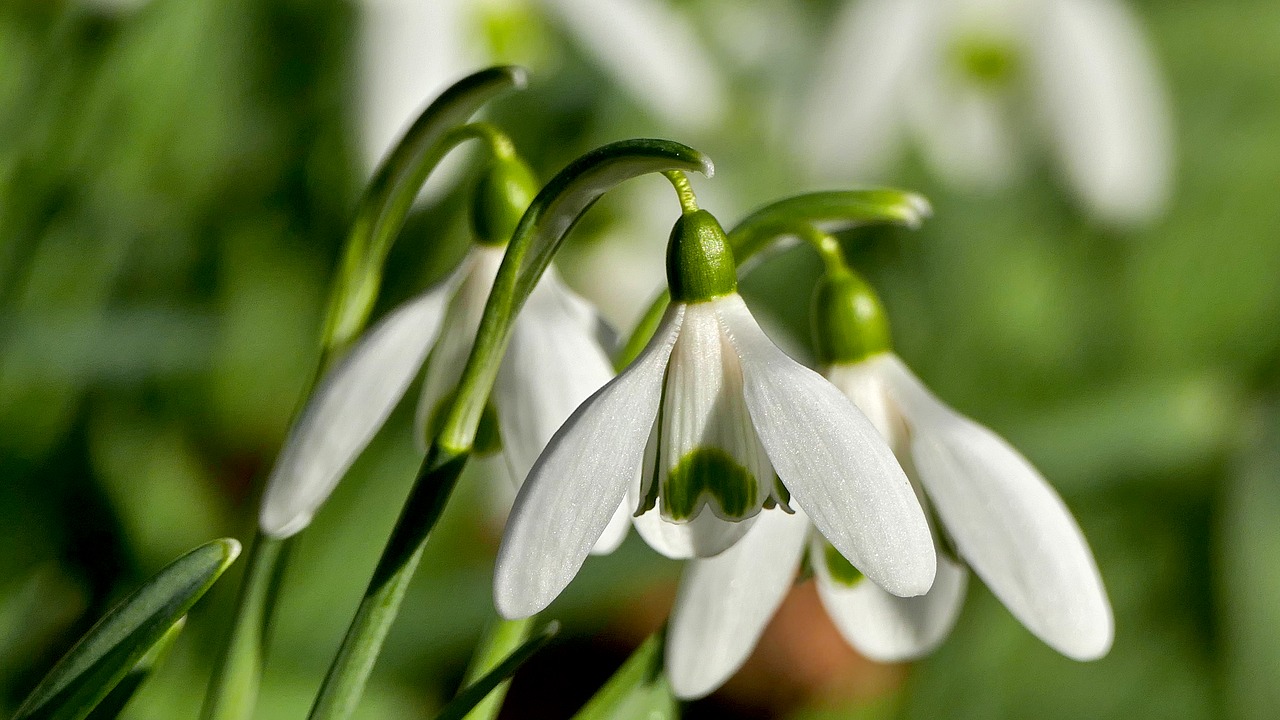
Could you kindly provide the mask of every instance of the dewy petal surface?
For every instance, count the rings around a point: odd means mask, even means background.
[[[473,346],[486,303],[505,250],[497,247],[474,246],[463,262],[463,275],[456,292],[447,308],[439,337],[427,359],[427,365],[415,418],[415,440],[424,451],[433,431],[429,424],[439,421],[435,414],[440,412],[444,403],[455,390]]]
[[[371,329],[321,381],[289,435],[267,483],[260,514],[260,526],[265,533],[277,537],[288,537],[304,527],[386,420],[418,372],[440,327],[446,303],[456,283],[456,276],[399,307]]]
[[[1044,111],[1067,176],[1084,202],[1103,218],[1121,223],[1147,220],[1160,211],[1168,199],[1172,178],[1173,135],[1170,108],[1157,65],[1138,21],[1123,4],[1114,0],[1047,0],[1033,61]]]
[[[934,584],[926,594],[916,597],[902,598],[890,594],[865,578],[851,586],[834,580],[824,558],[824,542],[818,537],[810,543],[810,556],[821,601],[842,635],[851,645],[868,658],[882,662],[900,662],[919,658],[934,650],[947,636],[953,628],[963,604],[968,574],[964,566],[940,554]]]
[[[527,617],[545,608],[572,579],[626,496],[628,486],[636,480],[661,399],[662,380],[683,312],[682,306],[672,305],[650,344],[631,366],[580,406],[551,440],[518,494],[499,552],[495,572],[495,606],[507,618]]]
[[[1092,555],[1079,528],[1063,501],[1028,461],[992,431],[956,413],[936,399],[896,357],[884,366],[890,386],[902,407],[913,434],[913,454],[921,483],[960,555],[1022,623],[1053,648],[1075,660],[1097,659],[1109,650],[1114,634],[1112,611]]]
[[[746,400],[759,437],[782,482],[828,540],[865,575],[896,596],[912,596],[926,593],[934,579],[936,556],[926,519],[909,481],[879,431],[835,386],[785,355],[762,332],[738,295],[716,301],[728,336],[738,352],[742,364]]]
[[[803,513],[788,514],[778,508],[761,513],[755,527],[736,545],[715,558],[692,561],[686,567],[672,614],[666,642],[666,672],[676,695],[682,699],[695,699],[713,692],[744,663],[793,584],[810,525]]]

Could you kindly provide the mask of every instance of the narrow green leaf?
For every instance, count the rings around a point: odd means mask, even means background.
[[[367,320],[379,290],[383,263],[394,239],[399,233],[416,197],[433,169],[456,144],[472,136],[452,134],[452,130],[464,123],[485,103],[500,93],[526,86],[526,72],[520,67],[506,66],[485,69],[461,80],[449,88],[422,112],[378,168],[359,204],[355,220],[333,288],[325,328],[323,346],[326,350],[342,347],[356,337]]]
[[[219,539],[198,547],[179,558],[159,572],[97,622],[45,677],[18,710],[14,720],[82,720],[131,671],[210,587],[239,554],[241,545],[233,539]]]
[[[812,226],[827,232],[835,232],[868,224],[893,223],[915,228],[931,213],[930,206],[924,197],[912,192],[886,188],[815,192],[786,198],[756,210],[728,233],[729,242],[740,266],[775,240],[795,234],[798,227]]]
[[[186,620],[185,616],[177,621],[146,653],[96,707],[90,713],[87,720],[113,720],[117,718],[142,684],[149,678],[171,650],[185,626]]]
[[[558,623],[552,622],[509,654],[501,663],[462,690],[437,716],[437,720],[461,720],[496,688],[510,678],[522,664],[547,643],[559,631]]]
[[[678,716],[678,707],[663,676],[663,648],[665,641],[665,627],[649,637],[573,718],[573,720],[624,720],[628,718],[655,719]]]

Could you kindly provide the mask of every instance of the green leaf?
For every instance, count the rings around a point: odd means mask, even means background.
[[[186,620],[185,615],[171,626],[165,633],[127,673],[121,680],[93,710],[86,720],[113,720],[117,718],[142,684],[146,681],[171,650],[185,626]]]
[[[232,539],[218,539],[194,549],[167,566],[98,621],[43,679],[18,710],[13,720],[80,720],[86,717],[171,630],[175,624],[213,584],[240,552],[240,544]]]
[[[491,67],[466,77],[449,88],[423,111],[379,167],[361,199],[332,293],[325,327],[323,347],[327,350],[343,347],[358,335],[368,318],[380,287],[383,263],[394,239],[399,233],[416,197],[433,169],[455,145],[474,135],[456,134],[451,131],[465,122],[486,102],[506,90],[523,88],[527,83],[525,71],[518,66]]]
[[[663,646],[665,642],[665,627],[649,637],[573,718],[573,720],[625,720],[629,718],[655,720],[678,717],[678,706],[663,675]]]
[[[461,720],[487,697],[496,688],[512,676],[520,666],[547,643],[559,631],[558,623],[552,622],[512,652],[492,670],[467,686],[437,715],[437,720]]]
[[[756,210],[727,234],[739,266],[776,240],[797,234],[797,228],[809,226],[831,233],[869,224],[889,223],[900,224],[914,229],[931,213],[930,206],[924,197],[913,192],[886,188],[873,188],[857,190],[817,192],[785,198]]]
[[[474,683],[499,665],[503,659],[516,649],[526,640],[536,621],[536,616],[515,620],[495,619],[491,621],[476,649],[475,654],[463,680],[468,684]],[[499,713],[509,683],[503,682],[491,692],[468,713],[465,720],[493,720]]]

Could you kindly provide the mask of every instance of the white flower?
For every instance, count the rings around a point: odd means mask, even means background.
[[[714,555],[733,545],[756,520],[789,513],[788,504],[802,506],[824,537],[879,584],[902,596],[923,594],[933,582],[935,555],[925,517],[907,478],[886,443],[865,416],[829,382],[785,355],[766,337],[735,290],[734,270],[717,223],[702,210],[684,215],[673,234],[668,263],[673,302],[650,343],[633,364],[580,407],[551,440],[519,492],[496,563],[495,605],[508,618],[529,616],[545,608],[571,580],[619,506],[638,512],[637,529],[660,552],[681,557]],[[708,240],[719,254],[710,260],[695,256]]]
[[[813,170],[827,181],[877,176],[899,151],[907,133],[918,139],[925,158],[944,179],[965,185],[1005,184],[1025,166],[1027,139],[1043,131],[1070,184],[1085,206],[1104,220],[1125,223],[1148,219],[1161,211],[1170,191],[1172,167],[1171,113],[1157,66],[1136,19],[1119,0],[861,0],[849,3],[837,18],[804,115],[806,126],[798,138]]]
[[[721,685],[746,659],[793,582],[802,555],[807,549],[822,603],[845,638],[865,655],[884,662],[917,658],[933,650],[951,630],[960,611],[970,566],[1015,616],[1038,637],[1063,654],[1077,660],[1098,659],[1110,649],[1114,620],[1093,557],[1076,523],[1062,501],[1024,457],[988,429],[956,413],[931,394],[894,354],[884,351],[857,363],[832,366],[827,377],[861,408],[902,457],[942,526],[934,530],[951,541],[960,561],[939,547],[936,579],[930,591],[918,597],[896,597],[858,575],[813,532],[801,514],[763,519],[739,544],[716,558],[691,562],[683,578],[669,629],[666,662],[673,689],[681,698],[701,697]]]
[[[486,41],[486,23],[518,22],[521,38],[529,38],[528,19],[540,14],[563,29],[581,49],[643,107],[668,126],[687,131],[713,128],[727,106],[727,86],[682,11],[661,0],[369,0],[362,3],[361,76],[363,152],[371,168],[379,160],[425,101],[454,80],[481,66],[499,62],[518,62],[539,71],[545,63],[519,48],[493,48]]]
[[[424,434],[431,418],[455,387],[471,349],[487,297],[503,255],[503,248],[476,244],[453,276],[393,311],[365,335],[322,380],[291,432],[269,479],[260,514],[260,526],[269,536],[286,537],[304,528],[390,414],[425,362],[427,367],[419,410],[418,433]],[[513,478],[523,478],[546,442],[577,405],[612,377],[612,364],[597,339],[601,324],[593,309],[565,286],[553,268],[549,268],[530,296],[514,325],[511,341],[492,394],[504,456]],[[626,513],[620,513],[602,537],[597,550],[608,553],[620,543],[628,526]]]

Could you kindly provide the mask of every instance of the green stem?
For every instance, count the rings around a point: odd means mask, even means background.
[[[468,457],[467,453],[446,455],[434,443],[426,458],[349,629],[332,663],[309,716],[313,720],[350,717],[358,702],[420,559],[432,529],[444,508]]]
[[[278,579],[289,541],[271,537],[258,532],[252,541],[227,642],[215,663],[201,715],[202,720],[242,720],[252,716],[268,638],[269,620]]]
[[[665,684],[662,677],[666,629],[665,625],[646,639],[618,670],[574,716],[572,720],[608,720],[623,716],[623,709],[632,705],[640,694],[648,692],[658,685],[665,689]]]
[[[682,169],[713,172],[708,158],[685,146],[661,140],[634,140],[614,143],[584,155],[556,175],[535,198],[515,230],[487,301],[478,333],[444,423],[429,451],[368,588],[311,711],[312,720],[346,719],[354,711],[434,524],[443,510],[470,453],[482,413],[490,393],[518,310],[579,217],[605,192],[622,181],[648,173]]]
[[[529,637],[536,621],[536,615],[518,620],[493,619],[486,629],[464,678],[464,686],[470,686],[497,667]],[[494,720],[501,709],[509,684],[506,679],[493,690],[466,715],[465,720]]]

